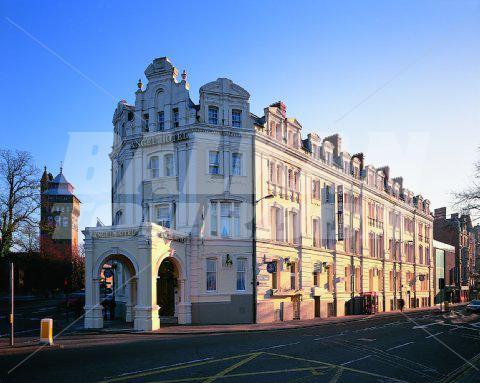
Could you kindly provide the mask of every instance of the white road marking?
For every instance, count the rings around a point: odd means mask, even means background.
[[[453,331],[461,328],[464,329],[471,330],[476,332],[480,331],[476,328],[475,328],[464,326],[453,324],[443,323],[439,323],[445,326],[448,326],[455,327],[449,331]]]
[[[315,341],[321,340],[328,339],[344,335],[346,334],[342,332],[343,333],[331,335],[329,336],[321,337],[313,339]]]
[[[410,344],[413,344],[413,340],[412,342],[408,342],[403,344],[392,347],[386,350],[387,351],[389,351],[399,348],[406,346]]]
[[[105,379],[108,379],[121,377],[130,375],[140,373],[166,368],[173,367],[194,363],[210,360],[213,359],[210,357],[208,358],[200,359],[184,362],[168,365],[161,366],[148,369],[140,370],[129,372],[114,376],[109,377],[105,377]]]
[[[267,347],[257,349],[249,350],[252,351],[259,351],[263,350],[279,348],[288,346],[293,345],[299,344],[301,342],[295,342],[291,343],[278,345]]]
[[[417,325],[412,328],[413,329],[423,329],[430,326],[439,324],[443,324],[442,323],[441,321],[435,321],[437,322],[428,323],[430,324],[421,325]]]
[[[433,337],[434,337],[443,333],[443,331],[441,332],[437,332],[439,333],[429,335],[424,338],[427,339]]]
[[[361,358],[356,359],[348,361],[348,362],[341,363],[340,365],[347,365],[353,363],[357,361],[363,360],[367,358],[371,357],[371,355],[366,355],[368,356],[365,356]]]

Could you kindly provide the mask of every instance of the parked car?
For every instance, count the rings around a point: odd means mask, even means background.
[[[473,300],[466,306],[466,310],[470,312],[480,312],[480,300]]]

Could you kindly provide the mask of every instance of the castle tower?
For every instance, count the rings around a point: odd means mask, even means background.
[[[80,214],[80,201],[74,194],[74,189],[73,185],[69,183],[63,174],[62,168],[60,168],[60,172],[55,178],[45,169],[40,182],[41,186],[41,212],[40,235],[40,248],[41,254],[55,260],[71,262],[72,257],[78,255],[78,218]]]

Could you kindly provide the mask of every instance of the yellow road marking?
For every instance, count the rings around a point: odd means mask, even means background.
[[[343,373],[343,368],[339,368],[335,374],[332,378],[329,383],[337,383],[337,382]]]
[[[331,383],[337,382],[343,372],[347,371],[351,372],[380,378],[384,378],[399,382],[406,382],[403,380],[384,375],[333,364],[316,360],[302,358],[281,354],[265,352],[256,352],[252,353],[239,355],[189,364],[140,373],[126,376],[122,376],[115,378],[107,379],[98,383],[105,383],[129,380],[162,373],[181,370],[189,369],[193,367],[242,358],[242,360],[214,375],[184,378],[179,378],[159,381],[156,383],[174,383],[200,381],[204,383],[211,383],[218,379],[253,376],[257,375],[278,374],[290,372],[296,372],[309,371],[313,374],[322,374],[319,370],[331,369],[336,370],[336,374],[332,377]],[[274,357],[318,364],[321,366],[315,367],[311,366],[307,367],[286,369],[228,374],[233,370],[245,364],[259,356],[260,355],[269,355]]]
[[[152,382],[150,383],[176,383],[185,382],[198,381],[214,377],[218,379],[226,379],[240,377],[255,376],[259,375],[280,374],[284,373],[293,372],[312,371],[312,369],[317,370],[321,370],[325,367],[304,367],[302,368],[296,368],[279,370],[261,371],[255,372],[235,373],[218,377],[214,376],[207,376],[197,377],[183,378],[167,380]]]
[[[211,377],[205,380],[203,383],[211,383],[227,374],[232,371],[245,364],[252,360],[261,354],[261,352],[257,352],[244,359],[225,369],[214,376]]]
[[[372,376],[376,377],[389,379],[393,381],[402,382],[407,382],[400,379],[394,378],[384,375],[370,372],[348,367],[320,361],[295,357],[287,355],[265,352],[264,354],[296,360],[303,361],[320,364],[332,368],[340,368],[346,371]]]
[[[227,357],[219,359],[209,360],[207,361],[197,362],[190,364],[178,366],[162,369],[144,372],[130,375],[113,378],[106,379],[97,383],[105,383],[121,381],[143,377],[165,372],[168,372],[178,370],[185,369],[197,366],[219,362],[245,357],[251,355],[250,353],[248,354],[244,354]]]

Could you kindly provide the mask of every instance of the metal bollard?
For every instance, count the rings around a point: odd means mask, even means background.
[[[40,337],[40,343],[42,344],[49,345],[53,345],[53,319],[49,318],[45,318],[41,320]]]

